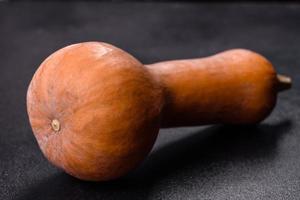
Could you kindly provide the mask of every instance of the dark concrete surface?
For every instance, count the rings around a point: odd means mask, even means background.
[[[254,200],[258,199],[267,200],[300,199],[300,137],[299,106],[300,95],[299,91],[300,53],[300,5],[292,4],[227,4],[131,3],[114,4],[90,2],[81,2],[13,3],[1,2],[0,7],[0,200],[15,199],[20,200],[31,199],[73,199],[171,199]],[[29,126],[26,112],[25,97],[28,84],[34,72],[43,59],[55,50],[72,43],[93,40],[111,43],[128,51],[145,63],[169,59],[200,57],[209,55],[230,48],[248,48],[263,54],[272,61],[278,72],[292,76],[294,83],[292,90],[280,94],[276,109],[262,124],[255,127],[205,126],[162,130],[153,151],[141,166],[127,176],[116,181],[102,183],[84,182],[73,178],[49,164],[40,151]]]

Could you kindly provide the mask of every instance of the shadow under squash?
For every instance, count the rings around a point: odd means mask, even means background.
[[[288,133],[291,127],[291,122],[287,120],[274,125],[262,124],[255,126],[226,126],[228,125],[213,126],[192,134],[178,141],[156,148],[148,157],[142,165],[128,175],[115,181],[103,182],[89,182],[81,181],[62,172],[59,172],[31,186],[20,194],[17,199],[21,200],[26,199],[81,199],[147,199],[153,188],[158,181],[169,179],[184,179],[184,173],[192,170],[197,172],[194,178],[200,179],[206,176],[207,171],[217,177],[220,172],[219,170],[226,169],[226,163],[237,164],[243,162],[248,162],[250,169],[258,163],[251,161],[259,159],[263,162],[267,162],[275,158],[277,153],[277,144],[285,133]],[[222,165],[220,169],[210,167],[213,165]]]

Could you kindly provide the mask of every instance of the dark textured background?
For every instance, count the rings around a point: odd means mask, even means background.
[[[299,112],[300,32],[300,5],[288,4],[232,4],[128,3],[116,4],[83,2],[67,3],[52,2],[44,3],[0,3],[0,200],[13,199],[21,200],[28,199],[152,199],[234,199],[241,200],[268,199],[272,200],[300,199],[300,132]],[[69,176],[49,164],[42,155],[32,134],[26,115],[25,96],[28,84],[34,72],[43,59],[57,49],[72,43],[91,40],[104,41],[114,44],[128,51],[145,63],[168,59],[199,57],[206,56],[227,49],[239,47],[248,48],[263,54],[273,62],[279,72],[291,75],[294,81],[293,90],[280,94],[277,107],[269,118],[257,127],[236,127],[220,126],[168,129],[162,130],[152,153],[139,168],[129,175],[117,181],[102,183],[83,182]]]

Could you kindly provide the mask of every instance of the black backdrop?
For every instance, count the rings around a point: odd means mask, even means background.
[[[161,3],[126,3],[118,4],[87,2],[52,2],[42,3],[36,2],[8,3],[0,3],[0,191],[0,200],[15,199],[185,199],[250,199],[268,199],[272,200],[299,199],[300,193],[300,145],[299,103],[300,41],[300,6],[294,3],[282,4],[231,3],[227,4]],[[41,153],[31,131],[26,114],[25,97],[28,84],[34,72],[43,59],[57,49],[72,43],[91,40],[106,41],[126,50],[145,63],[169,59],[199,57],[206,56],[227,49],[240,47],[251,49],[263,54],[273,62],[278,72],[292,76],[294,82],[293,89],[279,95],[278,104],[272,115],[261,124],[255,127],[231,127],[222,125],[207,127],[192,127],[162,130],[153,151],[141,166],[127,176],[116,181],[101,183],[93,183],[80,181],[65,174],[48,163]]]

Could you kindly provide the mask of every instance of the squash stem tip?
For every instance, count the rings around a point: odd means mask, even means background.
[[[276,90],[280,91],[278,92],[286,90],[291,88],[292,84],[292,79],[288,76],[283,75],[279,74],[277,74],[278,85],[278,89]]]

